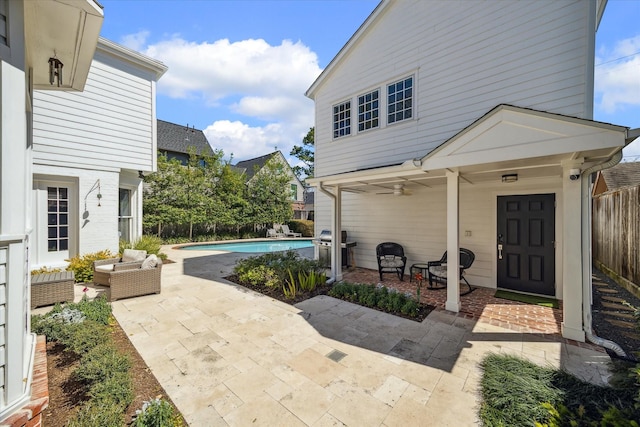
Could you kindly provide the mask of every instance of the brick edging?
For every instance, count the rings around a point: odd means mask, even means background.
[[[16,412],[0,423],[1,427],[9,426],[14,427],[38,427],[42,426],[42,411],[48,407],[49,403],[46,345],[46,337],[40,334],[37,338],[34,358],[33,375],[31,386],[31,400]]]

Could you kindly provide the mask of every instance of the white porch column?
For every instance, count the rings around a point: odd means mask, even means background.
[[[336,186],[334,194],[331,225],[332,236],[331,259],[331,266],[332,276],[336,281],[340,281],[344,277],[342,276],[341,233],[342,229],[341,222],[341,190],[339,186]]]
[[[580,167],[574,163],[563,165],[563,212],[562,216],[563,224],[562,242],[563,254],[563,271],[562,275],[563,297],[563,321],[561,326],[563,337],[582,342],[586,341],[583,326],[582,303],[583,294],[582,289],[582,251],[581,208],[581,179],[589,179],[581,177],[575,180],[570,179],[570,169]]]
[[[445,306],[448,311],[460,312],[460,298],[459,267],[459,172],[447,170],[446,174],[447,180],[447,208],[446,212],[447,216],[447,300]]]

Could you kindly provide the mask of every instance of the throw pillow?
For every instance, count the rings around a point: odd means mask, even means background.
[[[149,269],[156,268],[156,267],[158,263],[158,259],[156,255],[152,254],[151,254],[144,260],[141,266],[141,269]]]
[[[129,262],[142,261],[146,258],[147,254],[145,250],[124,249],[126,250],[123,251],[122,262]]]

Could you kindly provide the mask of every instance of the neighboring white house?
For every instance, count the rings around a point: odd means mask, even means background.
[[[132,242],[142,235],[142,174],[155,171],[157,159],[156,82],[167,70],[166,66],[157,61],[100,37],[83,92],[67,92],[33,91],[33,199],[32,222],[34,231],[32,239],[32,267],[62,265],[70,257],[107,249],[117,254],[119,238]]]
[[[562,336],[579,341],[591,338],[591,284],[589,180],[591,173],[619,162],[622,148],[637,135],[625,127],[592,121],[595,32],[605,7],[605,1],[437,1],[383,0],[307,91],[307,96],[315,101],[315,177],[308,182],[318,189],[315,202],[316,233],[326,228],[347,230],[351,240],[357,241],[355,255],[357,266],[377,269],[375,246],[389,240],[403,245],[410,264],[439,259],[445,251],[456,254],[461,246],[472,250],[477,257],[466,278],[474,285],[563,298]],[[456,263],[449,263],[446,309],[460,311],[459,283]],[[333,247],[332,277],[342,279],[339,247]]]
[[[285,172],[291,177],[288,183],[291,203],[294,214],[294,218],[300,219],[304,214],[304,187],[293,171],[283,154],[279,150],[259,157],[238,162],[235,166],[239,172],[245,174],[247,182],[251,181],[255,175],[259,173],[268,162],[276,162],[280,164]]]
[[[30,332],[29,318],[31,241],[33,224],[31,218],[32,158],[33,138],[31,121],[34,89],[65,91],[81,91],[84,87],[96,46],[104,15],[101,6],[95,0],[61,1],[38,1],[2,0],[0,4],[0,130],[0,399],[0,425],[40,425],[43,400],[36,406],[23,410],[31,398],[34,363],[36,356],[36,339]],[[37,359],[44,357],[39,350]],[[66,117],[62,125],[73,117]],[[58,66],[50,70],[50,64]]]

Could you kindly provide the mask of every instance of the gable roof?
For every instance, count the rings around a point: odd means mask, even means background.
[[[200,130],[183,126],[158,119],[157,122],[157,142],[158,150],[187,154],[190,147],[195,148],[197,154],[212,154],[213,151],[203,132]]]
[[[625,163],[620,163],[611,168],[600,171],[606,183],[608,190],[613,190],[621,188],[640,184],[640,162],[623,162]]]
[[[245,174],[247,178],[246,181],[250,181],[255,175],[259,171],[265,166],[267,162],[275,157],[279,157],[281,161],[289,167],[291,177],[297,181],[299,185],[303,185],[293,171],[290,165],[280,150],[258,157],[238,162],[234,167],[239,172]]]
[[[270,159],[280,151],[276,151],[259,157],[238,162],[235,166],[241,173],[245,173],[248,181],[254,176],[257,171],[261,170]]]

